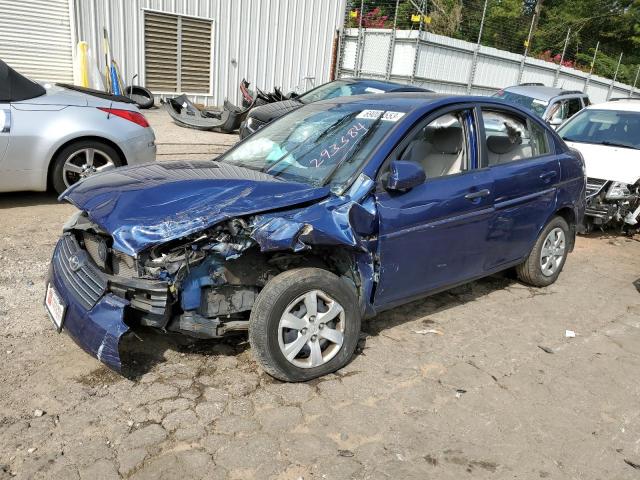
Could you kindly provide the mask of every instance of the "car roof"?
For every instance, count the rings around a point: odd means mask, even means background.
[[[574,94],[583,96],[587,95],[578,91],[573,91],[555,87],[549,87],[542,85],[536,85],[524,84],[522,85],[513,86],[502,89],[505,91],[511,92],[527,96],[541,100],[545,100],[547,101],[562,94]]]
[[[640,112],[640,98],[621,98],[619,99],[614,99],[610,101],[602,103],[592,105],[586,108],[590,110],[608,110],[623,111]]]
[[[500,105],[510,108],[514,108],[534,118],[537,118],[531,112],[523,108],[503,100],[485,96],[462,95],[428,92],[388,92],[383,95],[377,94],[367,94],[354,96],[338,97],[322,100],[311,104],[347,104],[360,106],[364,109],[383,109],[387,110],[398,109],[399,111],[410,112],[427,107],[432,104],[439,103],[438,107],[449,104],[470,103],[478,103]]]
[[[313,104],[351,104],[366,107],[375,108],[399,108],[406,112],[449,97],[459,99],[463,98],[461,95],[441,94],[425,91],[409,92],[396,92],[390,91],[383,95],[377,94],[368,94],[338,97],[321,100]]]
[[[398,89],[403,89],[429,92],[430,90],[412,85],[390,81],[368,78],[354,78],[348,77],[346,78],[340,78],[335,80],[335,82],[343,81],[349,84],[363,84],[369,87],[376,88],[387,91],[392,91]]]

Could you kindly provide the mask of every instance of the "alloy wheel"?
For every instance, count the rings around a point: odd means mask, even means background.
[[[337,301],[321,290],[313,290],[298,297],[287,306],[279,322],[278,329],[278,341],[281,352],[290,363],[300,368],[312,368],[320,366],[330,361],[340,350],[344,341],[345,323],[345,313],[343,308]]]
[[[93,174],[115,168],[115,164],[113,159],[108,154],[101,150],[96,148],[83,148],[72,153],[65,161],[63,165],[63,180],[67,188],[76,182]]]
[[[543,275],[548,277],[554,275],[562,263],[565,254],[566,244],[564,231],[560,228],[557,227],[550,231],[542,245],[540,260],[540,265]]]

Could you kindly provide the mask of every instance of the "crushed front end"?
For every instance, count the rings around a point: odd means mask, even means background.
[[[640,187],[639,183],[631,184],[589,177],[587,181],[585,223],[586,229],[612,227],[617,227],[627,232],[639,229],[640,213]]]

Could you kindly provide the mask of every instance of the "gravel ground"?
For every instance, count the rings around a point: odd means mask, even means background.
[[[640,363],[640,241],[636,238],[599,235],[580,237],[557,284],[544,289],[529,289],[506,275],[494,276],[382,314],[366,324],[360,352],[350,365],[336,374],[304,384],[282,384],[259,371],[243,336],[227,342],[191,342],[143,331],[125,346],[134,363],[132,380],[118,376],[81,351],[67,336],[55,333],[41,305],[44,278],[52,248],[72,208],[43,193],[0,194],[0,356],[0,478],[108,479],[121,477],[139,479],[201,478],[214,479],[458,479],[463,478],[640,479],[640,390],[637,379]],[[236,137],[187,130],[172,126],[160,110],[148,114],[159,138],[159,158],[206,158],[228,147]],[[576,331],[576,338],[565,338],[566,329]]]

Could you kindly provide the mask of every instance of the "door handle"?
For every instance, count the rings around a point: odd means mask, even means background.
[[[553,171],[549,171],[539,175],[539,178],[544,181],[547,182],[551,181],[551,179],[557,176],[557,172]]]
[[[478,199],[479,198],[489,196],[491,192],[490,191],[489,189],[482,189],[477,191],[469,193],[465,195],[465,199],[470,200]]]

